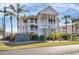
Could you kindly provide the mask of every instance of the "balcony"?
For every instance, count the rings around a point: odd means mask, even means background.
[[[30,22],[28,23],[33,24],[37,24],[38,23],[37,18],[30,18]]]
[[[31,25],[30,27],[30,31],[33,32],[37,32],[38,30],[38,26],[36,25]]]
[[[52,28],[56,28],[55,24],[41,24],[40,27],[43,28],[50,28],[48,27]]]

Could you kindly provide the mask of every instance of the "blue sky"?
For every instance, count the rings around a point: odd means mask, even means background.
[[[65,15],[70,15],[74,17],[79,17],[79,4],[77,2],[76,4],[74,3],[71,4],[67,3],[48,3],[50,4],[46,3],[29,3],[25,4],[20,4],[22,5],[26,5],[26,8],[23,9],[27,9],[31,12],[22,13],[25,14],[28,16],[31,15],[35,15],[41,10],[49,6],[53,6],[51,7],[53,8],[59,13],[59,17],[61,22],[60,21],[60,26],[64,25],[64,20],[61,19],[61,17],[63,17]],[[9,17],[6,17],[6,31],[9,32],[10,32],[10,22]],[[14,31],[15,33],[17,28],[16,27],[16,17],[13,17],[13,23]],[[1,11],[4,6],[8,6],[11,5],[11,4],[7,4],[3,3],[5,4],[0,4],[0,9]],[[0,27],[2,23],[1,21],[2,21],[3,14],[1,13],[0,13]],[[16,6],[16,4],[12,4],[12,5]],[[21,15],[22,15],[22,14],[21,13]]]

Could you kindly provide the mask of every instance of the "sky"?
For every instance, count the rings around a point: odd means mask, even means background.
[[[65,15],[71,15],[73,17],[79,17],[79,4],[77,3],[27,3],[25,4],[21,3],[21,5],[25,5],[27,6],[23,9],[27,10],[25,9],[29,10],[29,12],[25,12],[21,14],[21,15],[25,14],[26,16],[33,15],[37,15],[38,12],[43,9],[49,6],[50,6],[56,10],[59,14],[59,16],[58,16],[60,20],[60,26],[64,25],[64,19],[61,18]],[[9,32],[10,32],[10,22],[9,17],[6,17],[6,31]],[[13,17],[13,29],[15,33],[17,30],[16,24],[17,22],[16,21],[16,17]],[[7,3],[8,4],[5,3],[1,3],[0,6],[0,10],[2,10],[4,6],[7,6],[12,5]],[[0,13],[0,26],[2,26],[2,19],[3,15],[4,14]],[[13,4],[16,8],[16,4],[13,3],[12,6]],[[70,21],[70,20],[69,19],[69,21]]]

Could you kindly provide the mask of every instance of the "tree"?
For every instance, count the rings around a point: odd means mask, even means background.
[[[76,24],[75,23],[76,30],[75,28],[76,33],[75,31],[76,35],[78,33],[79,23],[79,18],[76,18],[75,20]]]
[[[76,18],[73,18],[71,17],[72,29],[72,35],[71,39],[73,40],[73,36],[74,30],[74,24],[73,24],[76,20]]]
[[[73,24],[76,20],[76,18],[71,18],[72,26],[72,35],[74,31],[73,28],[74,28]]]
[[[65,19],[66,31],[66,35],[67,33],[67,24],[69,23],[68,19],[70,18],[70,15],[67,15],[63,17]]]
[[[20,13],[29,11],[27,10],[22,9],[26,6],[25,5],[21,6],[21,5],[17,3],[15,8],[13,5],[10,5],[10,9],[11,9],[16,13],[17,19],[17,33],[19,30],[19,17]]]
[[[2,33],[2,28],[0,26],[0,33]]]
[[[79,24],[79,18],[72,18],[71,16],[72,28],[72,41],[73,39],[74,27],[75,25],[75,34],[79,33],[78,32]]]
[[[10,16],[10,20],[11,26],[11,34],[13,34],[13,28],[12,17],[16,15],[12,12],[8,11],[7,12],[7,16]]]
[[[29,18],[25,16],[25,13],[24,16],[20,16],[20,20],[23,20],[24,23],[27,23],[28,19]],[[27,35],[28,37],[28,41],[29,39],[29,33]],[[26,25],[24,26],[26,27]],[[26,30],[27,30],[28,29],[26,29]]]
[[[6,28],[5,19],[7,10],[6,12],[6,10],[7,6],[6,8],[4,5],[3,10],[0,10],[1,13],[3,13],[3,38],[5,38]]]
[[[21,18],[19,19],[24,21],[22,22],[27,22],[28,19],[27,18],[25,15],[25,13],[24,16],[19,17]]]

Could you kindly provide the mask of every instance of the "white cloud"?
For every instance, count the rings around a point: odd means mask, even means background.
[[[71,4],[67,3],[56,3],[52,4],[48,4],[51,5],[53,7],[57,8],[61,7],[59,8],[73,8],[77,10],[79,10],[79,4],[77,3],[73,4],[69,3]]]

